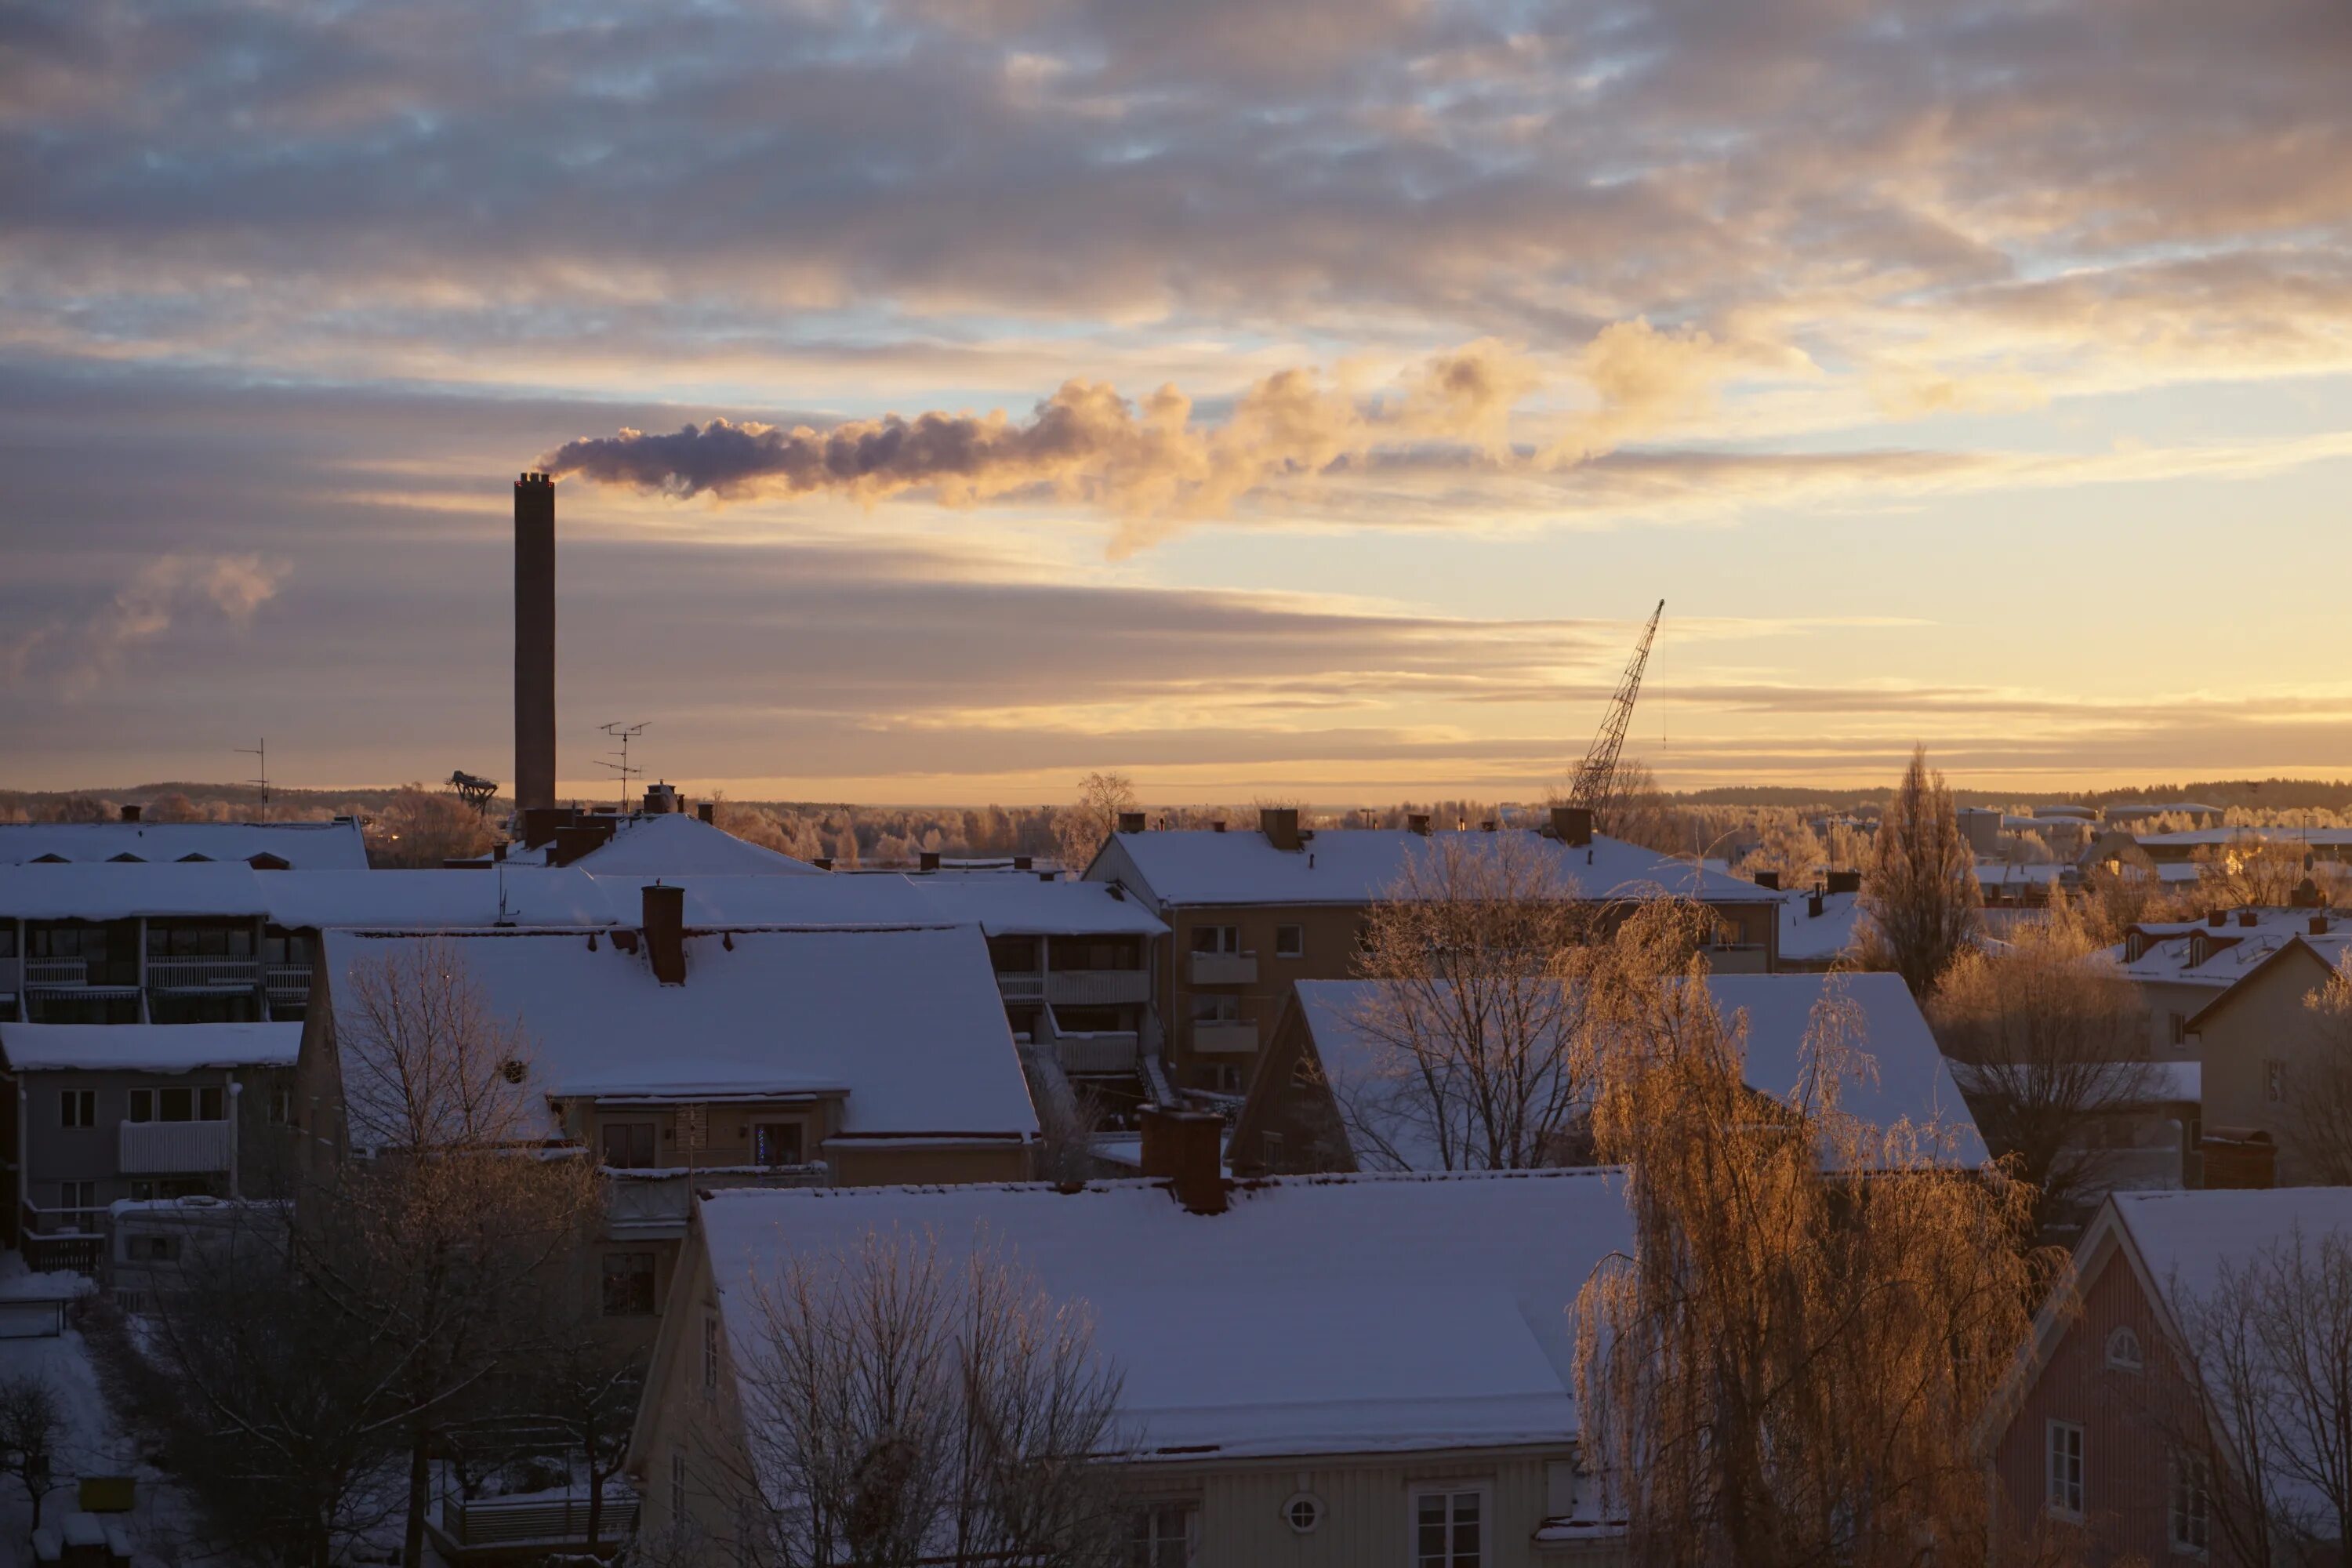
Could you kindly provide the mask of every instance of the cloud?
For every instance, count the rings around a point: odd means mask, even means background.
[[[148,561],[104,603],[78,622],[59,616],[19,632],[0,651],[0,665],[12,687],[40,677],[54,679],[63,694],[77,700],[121,673],[140,649],[166,637],[177,620],[192,611],[209,611],[235,630],[249,626],[257,609],[274,597],[290,569],[288,563],[254,554],[202,556],[171,554]]]

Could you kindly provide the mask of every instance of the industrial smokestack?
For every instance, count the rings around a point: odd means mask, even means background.
[[[523,473],[515,483],[515,800],[519,810],[554,805],[556,781],[554,490],[547,473]]]

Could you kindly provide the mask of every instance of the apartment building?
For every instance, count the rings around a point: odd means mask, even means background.
[[[2293,1420],[2264,1423],[2265,1459],[2259,1500],[2243,1496],[2252,1468],[2230,1461],[2237,1452],[2231,1399],[2200,1395],[2233,1385],[2227,1351],[2193,1331],[2200,1310],[2215,1298],[2227,1271],[2242,1270],[2270,1248],[2300,1245],[2313,1250],[2352,1236],[2352,1188],[2114,1194],[2076,1247],[2074,1289],[2047,1305],[1998,1408],[1990,1467],[1996,1516],[1995,1561],[2036,1541],[2074,1547],[2078,1561],[2159,1563],[2339,1562],[2334,1510],[2305,1479],[2333,1462]],[[2311,1531],[2310,1551],[2247,1558],[2223,1521],[2233,1505],[2242,1527],[2257,1512]],[[2239,1346],[2242,1367],[2257,1378],[2270,1374],[2269,1348],[2256,1340]],[[2291,1388],[2292,1369],[2278,1367],[2274,1389]]]
[[[1386,988],[1375,980],[1300,982],[1276,1027],[1261,1072],[1234,1125],[1228,1157],[1236,1173],[1433,1171],[1482,1163],[1471,1093],[1433,1088],[1415,1062],[1382,1038]],[[1728,1026],[1746,1025],[1746,1082],[1759,1095],[1786,1099],[1808,1081],[1807,1047],[1818,1005],[1831,997],[1848,1005],[1858,1034],[1848,1044],[1868,1057],[1839,1085],[1842,1108],[1880,1126],[1904,1120],[1943,1131],[1949,1161],[1964,1169],[1983,1165],[1989,1155],[1969,1109],[1920,1010],[1898,975],[1718,975],[1709,981],[1709,994]],[[1534,1063],[1566,1060],[1564,1042],[1529,1053]],[[1561,1163],[1580,1160],[1571,1136],[1561,1138]],[[1551,1010],[1563,1019],[1573,1015],[1573,1003]],[[1537,1084],[1538,1103],[1549,1097]]]
[[[1176,1088],[1238,1096],[1247,1089],[1260,1056],[1296,982],[1352,977],[1368,912],[1444,835],[1420,817],[1409,830],[1302,830],[1295,810],[1262,811],[1257,832],[1146,830],[1140,813],[1128,817],[1086,871],[1086,879],[1120,888],[1169,926],[1171,939],[1154,979],[1158,1011],[1169,1028],[1167,1058]],[[1559,884],[1596,905],[1617,905],[1669,893],[1696,898],[1720,916],[1720,937],[1710,954],[1719,970],[1763,973],[1774,968],[1780,896],[1753,883],[1591,833],[1590,813],[1561,807],[1545,830],[1494,829],[1534,847],[1555,862]]]
[[[361,972],[414,958],[425,943],[459,970],[492,1016],[520,1021],[528,1044],[508,1072],[521,1112],[549,1147],[580,1151],[597,1161],[611,1181],[600,1271],[607,1315],[649,1323],[666,1292],[693,1190],[744,1184],[823,1185],[1026,1180],[1039,1125],[981,932],[944,922],[824,930],[687,926],[683,889],[647,885],[639,922],[599,931],[503,929],[430,935],[335,931],[322,938],[320,1000],[304,1024],[293,1108],[310,1160],[340,1160],[370,1144],[366,1107],[349,1103],[353,1072],[343,1053],[372,1048],[336,1008]]]
[[[2352,930],[2343,916],[2324,909],[2248,908],[2211,911],[2200,921],[2140,922],[2126,928],[2123,942],[2108,951],[2123,974],[2138,987],[2147,1013],[2150,1060],[2201,1060],[2194,1021],[2284,948],[2299,939]]]
[[[2307,1005],[2352,955],[2352,925],[2325,914],[2309,914],[2305,930],[2263,950],[2247,950],[2239,977],[2185,1021],[2185,1038],[2200,1065],[2204,1139],[2261,1140],[2275,1150],[2275,1179],[2289,1184],[2342,1180],[2340,1162],[2326,1152],[2340,1143],[2343,1106],[2334,1087],[2339,1077],[2346,1024]]]
[[[257,869],[362,870],[369,866],[359,818],[339,817],[328,822],[269,823],[152,823],[143,821],[140,806],[125,805],[119,821],[96,823],[0,823],[0,865],[173,864],[242,863]]]
[[[649,1536],[688,1529],[720,1561],[741,1528],[740,1486],[768,1480],[745,1436],[743,1412],[765,1376],[758,1289],[795,1265],[840,1268],[872,1237],[935,1237],[954,1274],[971,1253],[1018,1268],[1052,1299],[1087,1311],[1096,1352],[1121,1379],[1111,1453],[1129,1500],[1134,1561],[1159,1568],[1349,1568],[1392,1562],[1431,1568],[1524,1568],[1623,1563],[1625,1536],[1580,1468],[1570,1306],[1592,1270],[1634,1247],[1621,1175],[1605,1170],[1224,1182],[1217,1171],[1218,1119],[1203,1113],[1152,1114],[1146,1132],[1166,1180],[847,1191],[731,1191],[702,1198],[654,1355],[628,1462]]]
[[[0,1022],[0,1085],[9,1113],[0,1117],[0,1228],[33,1268],[95,1268],[114,1204],[199,1196],[229,1199],[279,1191],[289,1153],[286,1130],[299,1024],[215,1023],[113,1026]]]

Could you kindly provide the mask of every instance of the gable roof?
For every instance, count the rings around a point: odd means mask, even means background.
[[[764,875],[822,877],[826,873],[801,860],[749,842],[693,816],[667,812],[623,818],[612,839],[571,863],[591,874],[625,876]]]
[[[1278,849],[1260,832],[1183,829],[1114,834],[1087,874],[1091,880],[1113,880],[1122,856],[1151,895],[1165,906],[1368,904],[1383,899],[1413,860],[1444,841],[1517,837],[1538,846],[1552,860],[1559,879],[1590,899],[1649,896],[1669,891],[1719,903],[1769,903],[1780,896],[1751,882],[1598,835],[1589,847],[1574,847],[1529,830],[1420,835],[1404,829],[1318,829],[1297,852]]]
[[[300,1023],[199,1023],[163,1025],[94,1025],[0,1023],[0,1052],[11,1071],[138,1071],[162,1074],[242,1067],[290,1068],[296,1061],[303,1027]]]
[[[686,937],[686,983],[664,986],[654,978],[643,942],[634,952],[583,931],[478,931],[444,936],[494,1016],[520,1021],[530,1044],[526,1093],[536,1106],[553,1097],[710,1099],[733,1095],[843,1095],[842,1132],[1013,1139],[1034,1136],[1038,1125],[982,940],[973,928],[940,925],[878,930],[708,931]],[[396,955],[435,938],[338,931],[322,939],[331,995],[345,995],[354,964]]]
[[[362,870],[369,865],[362,829],[357,818],[346,817],[326,822],[273,823],[0,823],[0,864],[110,862],[127,855],[149,863],[179,863],[191,856],[216,862],[247,862],[258,854],[275,856],[294,868]]]
[[[1884,1126],[1903,1119],[1943,1127],[1953,1137],[1952,1160],[1962,1166],[1981,1165],[1990,1156],[1917,1005],[1898,975],[1881,973],[1829,974],[1710,975],[1708,990],[1727,1025],[1738,1012],[1748,1016],[1746,1082],[1758,1092],[1786,1100],[1803,1082],[1806,1039],[1815,1007],[1827,996],[1843,995],[1860,1012],[1862,1036],[1852,1044],[1873,1058],[1872,1076],[1849,1076],[1841,1088],[1841,1108],[1865,1121]],[[1351,1150],[1362,1168],[1438,1169],[1444,1162],[1432,1098],[1400,1081],[1384,1048],[1358,1022],[1381,993],[1379,981],[1297,981],[1295,1002],[1336,1098],[1374,1121],[1385,1147]]]
[[[2184,1024],[2184,1031],[2201,1031],[2207,1024],[2284,963],[2304,961],[2317,964],[2311,989],[2316,989],[2343,962],[2347,953],[2352,952],[2352,931],[2337,931],[2320,936],[2294,935],[2273,945],[2251,946],[2244,969],[2221,994],[2204,1005]]]
[[[1007,1257],[1053,1296],[1090,1309],[1097,1349],[1123,1374],[1123,1439],[1147,1454],[1175,1458],[1310,1455],[1570,1442],[1577,1433],[1569,1309],[1587,1277],[1608,1256],[1633,1252],[1633,1228],[1619,1172],[1585,1170],[1442,1176],[1281,1178],[1237,1185],[1223,1215],[1191,1215],[1157,1182],[1106,1182],[1067,1193],[1045,1184],[725,1191],[702,1197],[698,1215],[739,1373],[755,1352],[754,1283],[776,1279],[793,1258],[821,1259],[853,1253],[869,1234],[935,1240],[950,1258],[982,1246]]]

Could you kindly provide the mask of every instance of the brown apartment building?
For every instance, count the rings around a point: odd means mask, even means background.
[[[1257,831],[1147,830],[1141,813],[1127,816],[1085,873],[1087,880],[1116,885],[1171,928],[1154,971],[1157,1011],[1167,1031],[1166,1060],[1179,1089],[1244,1094],[1297,981],[1352,978],[1369,912],[1442,835],[1419,817],[1408,830],[1302,830],[1295,809],[1262,810]],[[1580,899],[1606,905],[1672,894],[1698,899],[1719,912],[1721,935],[1709,957],[1719,973],[1766,973],[1775,968],[1780,894],[1746,881],[1591,832],[1590,812],[1559,807],[1542,831],[1496,828],[1493,835],[1518,837],[1557,860],[1559,882]]]

